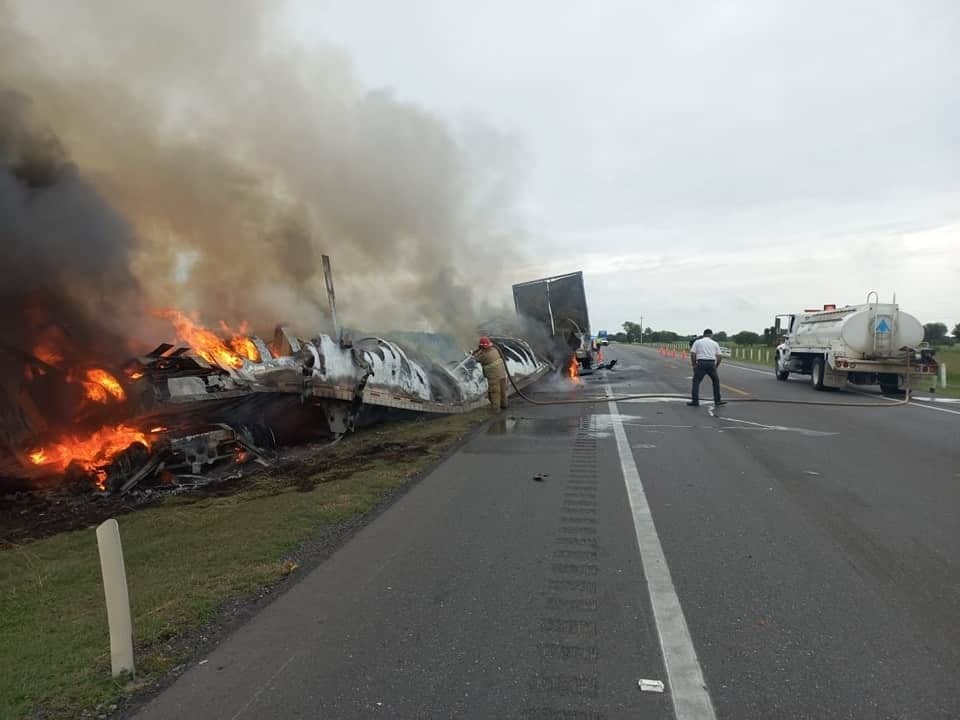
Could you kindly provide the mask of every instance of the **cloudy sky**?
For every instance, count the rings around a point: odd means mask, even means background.
[[[298,44],[343,48],[363,83],[434,111],[456,126],[480,118],[514,140],[526,235],[517,239],[526,260],[513,280],[584,269],[594,327],[616,329],[625,319],[679,331],[761,329],[775,313],[831,302],[856,304],[873,288],[927,321],[960,322],[960,4],[953,1],[775,2],[643,2],[527,0],[523,2],[330,0],[297,5],[286,20]]]

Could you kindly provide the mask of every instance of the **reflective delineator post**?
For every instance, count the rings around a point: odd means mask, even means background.
[[[940,363],[939,368],[940,382],[941,388],[947,388],[947,369],[945,363]]]
[[[127,583],[118,523],[115,519],[109,519],[101,524],[96,531],[104,588],[110,640],[110,648],[112,675],[116,677],[125,672],[133,674],[135,670],[134,665],[131,616]]]

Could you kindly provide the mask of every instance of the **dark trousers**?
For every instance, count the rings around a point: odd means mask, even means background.
[[[692,402],[699,402],[699,391],[701,382],[706,375],[711,378],[713,389],[714,402],[718,404],[721,400],[720,387],[720,382],[715,361],[711,360],[698,360],[694,368],[694,374],[692,384]]]

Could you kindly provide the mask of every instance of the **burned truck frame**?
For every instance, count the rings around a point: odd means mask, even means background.
[[[140,429],[136,441],[94,468],[86,468],[102,491],[124,492],[164,474],[195,482],[214,465],[233,458],[271,464],[279,446],[322,438],[335,439],[363,424],[385,420],[402,413],[452,414],[470,411],[488,403],[486,381],[479,365],[470,355],[458,363],[441,364],[385,338],[371,337],[350,341],[321,334],[306,341],[284,327],[278,327],[271,343],[250,335],[259,359],[232,363],[212,361],[191,348],[162,343],[149,353],[132,359],[123,370],[129,402],[124,409],[123,427]],[[535,381],[550,369],[523,339],[495,338],[505,355],[509,369],[520,388]],[[39,481],[52,472],[50,466],[29,463],[31,443],[0,449],[19,460],[22,479]]]
[[[590,324],[582,273],[578,271],[571,273],[544,278],[512,285],[515,308],[518,315],[546,331],[548,347],[542,351],[557,365],[565,364],[571,355],[575,357],[582,375],[593,371],[595,360],[590,341]]]

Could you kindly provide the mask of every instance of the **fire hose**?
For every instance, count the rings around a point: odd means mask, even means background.
[[[507,377],[518,396],[535,405],[560,405],[593,404],[612,401],[617,402],[638,399],[686,399],[689,395],[677,393],[644,393],[614,396],[610,395],[572,399],[552,400],[536,400],[525,394],[515,381],[509,370],[506,357],[501,347],[494,343],[503,363]],[[911,402],[910,373],[909,356],[907,362],[907,385],[904,398],[886,404],[874,402],[838,402],[807,400],[796,400],[765,398],[733,398],[725,403],[751,403],[840,407],[894,408],[906,405]]]

